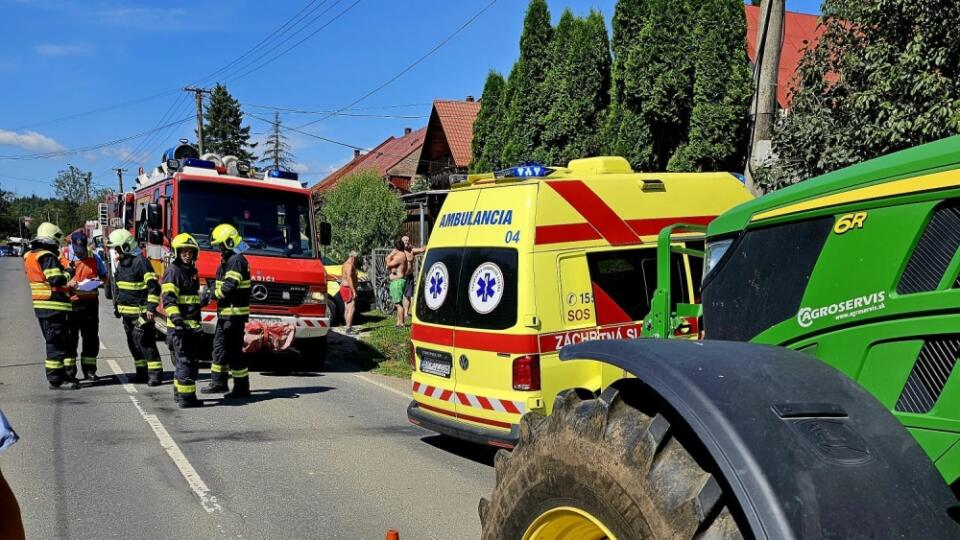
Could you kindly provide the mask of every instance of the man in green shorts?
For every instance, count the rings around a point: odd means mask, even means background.
[[[386,258],[386,264],[389,274],[389,289],[392,302],[395,304],[396,312],[396,327],[404,327],[406,315],[403,304],[403,296],[406,285],[407,261],[402,240],[397,239],[394,248]]]

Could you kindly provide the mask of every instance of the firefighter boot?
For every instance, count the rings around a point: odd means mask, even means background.
[[[223,396],[226,398],[231,399],[246,398],[250,396],[249,377],[245,376],[234,378],[233,390]]]
[[[218,393],[224,393],[229,391],[229,388],[226,383],[216,383],[212,382],[204,387],[200,389],[200,392],[205,394]]]
[[[192,408],[201,407],[204,403],[198,399],[195,393],[191,393],[187,394],[177,394],[177,406],[182,409],[187,408]]]

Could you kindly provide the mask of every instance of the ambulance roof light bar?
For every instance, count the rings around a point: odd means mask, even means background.
[[[521,179],[546,177],[555,172],[555,169],[550,168],[538,163],[532,162],[526,162],[513,167],[496,171],[494,173],[494,178],[517,178]]]

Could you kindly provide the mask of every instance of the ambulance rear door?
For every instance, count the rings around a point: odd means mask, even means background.
[[[458,282],[457,313],[457,330],[455,336],[456,408],[459,419],[482,428],[507,431],[520,422],[520,417],[528,408],[528,399],[539,400],[539,365],[533,260],[535,213],[538,183],[531,182],[482,189],[470,223]]]
[[[433,229],[427,251],[424,256],[413,302],[414,320],[411,337],[415,350],[417,369],[412,373],[413,397],[425,411],[452,419],[456,418],[456,396],[454,392],[457,375],[454,352],[454,336],[458,321],[457,303],[460,293],[463,253],[469,227],[461,223],[474,210],[480,190],[465,189],[452,192],[447,197]]]

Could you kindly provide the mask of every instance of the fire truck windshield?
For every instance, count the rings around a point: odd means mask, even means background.
[[[290,192],[198,181],[181,181],[179,195],[179,231],[192,233],[202,249],[213,249],[209,243],[210,233],[219,223],[229,223],[236,226],[244,240],[250,247],[249,254],[281,257],[304,258],[316,258],[310,200],[307,195]]]

